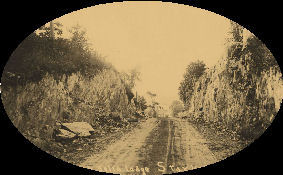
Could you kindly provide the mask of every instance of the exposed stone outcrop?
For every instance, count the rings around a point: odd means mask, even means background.
[[[71,132],[64,129],[58,129],[58,134],[55,136],[59,139],[72,139],[76,137],[76,134]]]
[[[85,122],[73,122],[69,123],[62,123],[62,127],[63,127],[69,130],[73,133],[75,133],[79,136],[84,137],[89,136],[95,132],[95,131],[89,123]]]
[[[278,65],[269,66],[265,66],[269,59],[275,61],[275,59],[267,48],[256,38],[246,31],[245,32],[249,34],[244,35],[242,42],[233,42],[227,45],[227,51],[215,66],[206,71],[196,84],[194,90],[187,113],[191,117],[202,120],[205,122],[218,123],[224,128],[230,129],[247,138],[259,136],[271,123],[279,109],[283,94],[282,74],[280,72]],[[259,57],[263,60],[261,64],[256,64]]]

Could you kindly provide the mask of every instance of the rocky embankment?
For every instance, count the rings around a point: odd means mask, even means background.
[[[224,130],[228,130],[242,139],[253,139],[261,135],[264,131],[271,123],[279,109],[282,98],[283,90],[282,75],[275,59],[265,45],[254,36],[245,30],[241,42],[231,42],[227,47],[227,51],[215,66],[207,70],[195,85],[194,91],[187,111],[183,115],[198,121],[211,124]]]

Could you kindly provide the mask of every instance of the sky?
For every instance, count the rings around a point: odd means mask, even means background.
[[[137,69],[141,74],[140,79],[135,88],[138,94],[146,96],[146,92],[149,91],[157,94],[157,99],[162,105],[167,106],[171,104],[173,100],[178,100],[178,88],[181,81],[187,65],[191,62],[197,60],[203,60],[208,67],[213,66],[221,57],[225,49],[224,45],[230,25],[230,23],[228,19],[212,12],[189,6],[177,4],[161,2],[142,2],[119,2],[94,6],[70,13],[54,20],[62,23],[65,31],[69,30],[72,26],[79,25],[86,30],[88,39],[94,49],[120,71],[128,71],[132,69]]]

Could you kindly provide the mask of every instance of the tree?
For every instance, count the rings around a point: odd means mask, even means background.
[[[170,108],[171,111],[173,116],[176,117],[178,113],[183,111],[184,107],[182,103],[182,102],[176,100],[174,101],[173,101],[169,108]]]
[[[149,97],[156,97],[156,94],[153,93],[149,91],[147,91],[147,94],[151,96]]]
[[[139,97],[135,98],[135,101],[134,99],[136,107],[142,111],[144,111],[147,107],[147,103],[144,97],[142,96],[137,96]]]
[[[130,73],[122,72],[121,75],[122,79],[125,84],[127,84],[130,89],[134,88],[136,84],[137,83],[135,82],[140,80],[140,73],[137,69],[133,69],[128,72]]]
[[[244,54],[248,55],[249,53],[249,61],[247,58],[247,64],[249,64],[250,72],[258,76],[261,76],[261,73],[266,72],[267,72],[271,69],[269,68],[273,68],[278,72],[280,72],[280,69],[278,64],[276,60],[270,51],[257,37],[253,36],[251,36],[251,37],[247,39],[247,43],[246,47],[244,51]],[[244,57],[244,56],[245,55],[241,56]]]
[[[155,99],[157,95],[158,94],[153,93],[149,91],[147,91],[147,94],[150,96],[151,100],[151,105],[148,105],[151,107],[152,111],[152,116],[155,117],[157,116],[157,107],[159,104],[160,103],[156,102],[156,99]]]
[[[79,72],[86,77],[92,77],[103,70],[109,68],[109,65],[94,52],[92,50],[89,43],[87,42],[86,33],[77,26],[73,28],[71,38],[61,38],[62,30],[62,24],[54,22],[54,27],[55,37],[52,38],[50,26],[46,25],[43,26],[39,29],[28,36],[25,40],[21,42],[17,49],[13,52],[5,67],[5,72],[2,79],[6,82],[5,85],[13,86],[25,84],[29,82],[39,82],[46,73],[47,73],[53,76],[57,80],[63,75],[70,75]]]
[[[56,34],[58,38],[59,37],[63,34],[63,30],[60,28],[64,25],[60,24],[62,23],[56,22],[51,21],[49,26],[46,24],[42,26],[38,29],[39,36],[42,37],[54,38],[55,36]]]
[[[150,96],[152,103],[153,108],[157,103],[155,100],[155,99],[157,95],[156,94],[149,91],[147,91],[147,94]]]
[[[243,40],[243,32],[244,28],[240,25],[235,22],[231,21],[230,22],[231,29],[230,32],[229,32],[231,36],[227,38],[227,42],[237,42],[241,43]]]
[[[204,62],[199,60],[195,62],[192,62],[187,66],[186,71],[184,75],[184,79],[181,82],[179,88],[179,95],[180,99],[184,104],[188,105],[191,95],[192,95],[195,84],[201,76],[202,76],[206,69],[206,66]]]
[[[84,29],[83,30],[81,26],[77,25],[75,26],[74,26],[68,31],[70,32],[72,36],[71,36],[70,40],[73,44],[73,47],[77,47],[82,49],[83,50],[87,52],[91,52],[90,43],[88,43],[87,34],[85,30]]]
[[[140,72],[138,70],[134,69],[133,69],[128,73],[124,72],[120,73],[121,79],[121,80],[125,85],[126,92],[128,97],[128,101],[130,102],[133,98],[134,97],[134,93],[132,91],[133,88],[135,87],[137,79],[138,80],[140,80]]]

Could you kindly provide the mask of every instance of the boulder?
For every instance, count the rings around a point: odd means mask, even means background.
[[[63,129],[69,130],[70,132],[74,133],[80,137],[84,137],[92,135],[94,132],[94,130],[90,124],[86,122],[73,122],[71,123],[61,123]]]
[[[62,139],[71,139],[77,136],[75,135],[77,134],[75,134],[64,129],[58,129],[58,134],[55,136]]]

